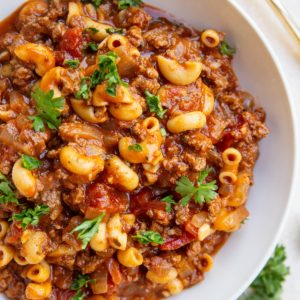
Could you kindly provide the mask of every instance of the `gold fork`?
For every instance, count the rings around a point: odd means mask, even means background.
[[[288,26],[291,31],[299,42],[300,42],[300,29],[293,18],[280,1],[281,0],[269,0],[269,2],[276,10],[277,11]]]

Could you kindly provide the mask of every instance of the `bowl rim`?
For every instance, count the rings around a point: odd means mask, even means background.
[[[292,178],[289,189],[289,193],[287,197],[286,207],[281,218],[276,234],[273,238],[266,252],[248,277],[248,280],[233,294],[232,299],[234,300],[239,298],[242,294],[250,285],[263,268],[268,260],[271,256],[279,240],[287,220],[292,204],[296,197],[296,184],[298,176],[297,166],[299,166],[299,157],[298,153],[299,147],[299,141],[297,137],[299,136],[299,129],[296,120],[296,113],[294,107],[295,106],[286,80],[282,71],[282,66],[270,42],[255,22],[237,2],[230,0],[227,3],[242,16],[249,25],[256,33],[266,48],[270,55],[282,84],[283,90],[288,101],[288,105],[291,117],[292,128],[292,132],[291,136],[292,140],[292,146],[293,158],[292,156],[293,166],[291,172],[291,178]]]

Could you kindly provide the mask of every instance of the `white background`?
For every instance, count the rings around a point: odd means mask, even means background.
[[[281,64],[281,71],[285,78],[298,114],[298,134],[300,126],[300,42],[293,37],[289,30],[269,4],[267,0],[231,0],[236,3],[250,16],[263,32],[273,48]],[[288,263],[291,269],[291,274],[286,281],[282,299],[285,300],[300,300],[300,182],[299,182],[286,225],[281,237],[280,242],[286,246],[288,257]],[[300,26],[300,0],[281,0],[281,1]],[[273,88],[271,86],[267,88]]]

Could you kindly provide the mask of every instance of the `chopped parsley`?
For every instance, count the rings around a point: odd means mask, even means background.
[[[167,132],[166,132],[165,128],[161,127],[163,128],[160,128],[160,132],[163,137],[167,136]]]
[[[22,156],[21,154],[22,166],[25,168],[29,170],[33,170],[39,168],[41,164],[41,161],[32,156],[26,155],[23,154]]]
[[[170,196],[167,196],[162,199],[161,200],[161,201],[166,203],[166,209],[165,207],[166,212],[171,212],[172,208],[172,204],[176,204],[176,203],[172,195],[168,195]]]
[[[106,31],[108,34],[123,34],[124,30],[121,28],[107,28]]]
[[[14,187],[10,181],[0,172],[0,204],[5,204],[12,203],[19,204],[18,200],[14,191]]]
[[[221,42],[219,46],[219,50],[222,55],[225,55],[231,57],[236,53],[236,48],[230,46],[227,41],[226,42],[225,40]]]
[[[285,266],[286,254],[285,247],[280,245],[276,247],[272,257],[268,261],[264,268],[250,286],[246,293],[239,298],[241,300],[280,300],[282,291],[282,285],[285,280],[287,275],[289,275],[289,267]]]
[[[159,118],[163,118],[164,114],[166,113],[166,110],[163,110],[163,109],[160,102],[160,97],[155,95],[154,95],[148,91],[145,91],[146,99],[146,101],[148,105],[150,112],[154,112]]]
[[[86,100],[89,99],[90,95],[91,83],[91,79],[88,77],[83,77],[80,82],[80,87],[79,91],[77,91],[75,95],[77,99],[82,99]]]
[[[74,69],[78,67],[80,63],[80,61],[76,59],[72,60],[66,60],[64,61],[64,65],[65,65],[71,68],[75,68]]]
[[[193,197],[195,203],[201,204],[205,202],[209,202],[214,199],[217,195],[216,191],[218,187],[215,180],[207,183],[203,182],[211,171],[211,169],[206,169],[201,171],[197,180],[196,184],[193,184],[187,177],[183,176],[176,182],[176,186],[175,191],[182,196],[181,202],[180,200],[181,205],[186,206]]]
[[[132,6],[136,6],[136,7],[140,6],[143,2],[142,0],[118,0],[118,8],[121,10],[125,9]]]
[[[71,284],[71,290],[76,291],[76,294],[72,296],[70,300],[82,300],[84,299],[84,295],[82,290],[83,288],[87,288],[89,283],[94,283],[95,281],[95,280],[90,278],[88,275],[78,274]]]
[[[116,61],[118,57],[117,53],[111,52],[106,53],[108,54],[104,54],[99,56],[98,65],[99,69],[94,72],[91,78],[92,86],[92,87],[96,87],[99,84],[105,81],[107,82],[106,92],[110,95],[114,97],[116,96],[116,91],[118,84],[127,85],[126,83],[122,81],[118,72]]]
[[[92,238],[98,231],[99,225],[105,215],[105,213],[101,213],[99,216],[91,220],[86,220],[82,223],[76,227],[71,231],[71,233],[78,232],[77,237],[79,239],[82,241],[82,249],[85,249]]]
[[[31,95],[35,102],[37,111],[38,111],[38,116],[30,116],[29,119],[34,121],[33,123],[33,127],[35,131],[45,131],[45,122],[50,129],[57,129],[61,123],[60,116],[61,112],[64,107],[64,98],[60,97],[54,98],[54,91],[50,90],[49,92],[45,92],[38,87]]]
[[[85,29],[85,31],[89,31],[95,34],[99,32],[99,30],[97,28],[93,27],[89,27]]]
[[[26,228],[29,224],[33,225],[37,225],[39,222],[41,216],[49,213],[50,209],[47,205],[41,204],[43,205],[38,205],[33,209],[29,208],[29,209],[24,208],[21,213],[17,213],[13,214],[12,219],[13,220],[20,221],[21,223],[22,228]]]
[[[102,2],[102,0],[82,0],[82,2],[87,3],[91,3],[96,7],[94,8],[98,8]]]
[[[87,43],[85,48],[90,50],[94,52],[97,52],[98,50],[98,45],[97,44],[93,42],[89,42],[88,45]]]
[[[132,236],[132,238],[137,239],[140,244],[146,244],[151,243],[162,244],[165,242],[160,234],[160,233],[154,231],[148,230],[150,231],[141,231],[136,234],[137,235]]]
[[[142,146],[140,144],[136,143],[137,144],[130,145],[128,146],[128,150],[138,152],[142,152],[143,150]]]

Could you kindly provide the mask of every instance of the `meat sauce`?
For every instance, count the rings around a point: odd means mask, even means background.
[[[245,206],[249,185],[253,184],[253,169],[259,153],[258,142],[269,133],[262,108],[257,108],[252,96],[239,88],[237,78],[231,65],[233,53],[227,43],[225,33],[214,30],[196,30],[180,22],[165,12],[147,5],[122,7],[121,1],[104,0],[99,7],[92,6],[92,1],[34,0],[28,2],[0,24],[0,168],[1,258],[0,291],[10,299],[26,300],[35,299],[67,300],[84,299],[160,299],[174,295],[191,286],[202,281],[212,266],[213,257],[232,233],[240,228],[248,213]],[[194,125],[179,122],[173,127],[176,118],[191,114],[198,118]],[[228,169],[224,155],[230,151],[229,159],[241,158],[235,169]],[[36,275],[30,276],[33,265],[49,274],[41,279]],[[189,67],[201,70],[194,80],[187,82],[187,77],[193,77],[194,71],[187,71]],[[42,110],[39,99],[51,99],[46,109]],[[225,171],[231,173],[227,182],[222,176]],[[171,61],[172,71],[166,72],[165,68]],[[134,111],[121,110],[134,105]],[[186,76],[172,76],[182,71]],[[59,109],[52,108],[54,101]],[[34,167],[27,167],[28,160]],[[185,192],[179,187],[185,184]]]

